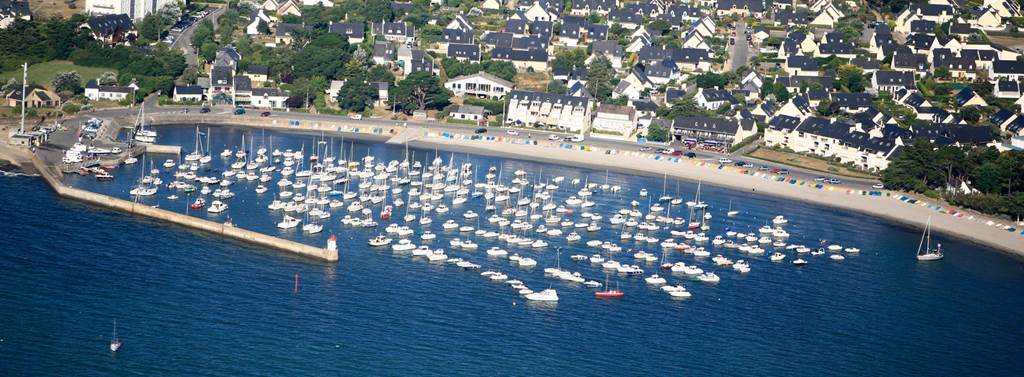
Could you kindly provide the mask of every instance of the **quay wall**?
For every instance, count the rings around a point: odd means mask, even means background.
[[[147,116],[148,124],[154,126],[184,124],[203,124],[229,126],[238,126],[262,128],[291,132],[336,133],[342,133],[354,138],[372,141],[385,141],[406,129],[390,122],[382,122],[378,124],[364,124],[347,122],[342,117],[336,121],[307,120],[297,121],[276,118],[241,115],[204,114],[200,115],[190,114],[163,113]]]
[[[53,168],[44,164],[38,157],[33,155],[32,162],[41,175],[59,196],[131,214],[169,222],[198,230],[220,235],[224,237],[284,251],[305,257],[330,262],[336,262],[339,258],[338,251],[316,247],[293,241],[283,239],[257,232],[223,224],[133,202],[68,186],[60,180],[61,173]]]
[[[147,153],[160,154],[176,155],[180,155],[181,151],[181,146],[165,145],[150,144],[145,147]]]

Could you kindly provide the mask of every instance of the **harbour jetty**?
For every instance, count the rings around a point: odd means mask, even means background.
[[[39,173],[59,196],[131,214],[168,222],[233,239],[283,251],[310,258],[327,262],[336,262],[339,258],[338,249],[332,245],[326,248],[320,248],[229,225],[206,220],[134,202],[116,198],[68,186],[60,179],[61,173],[51,166],[47,165],[34,154],[31,161]]]

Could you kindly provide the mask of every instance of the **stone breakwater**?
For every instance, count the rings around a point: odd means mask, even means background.
[[[214,234],[224,237],[282,251],[317,260],[328,262],[337,262],[339,258],[338,250],[334,247],[320,248],[297,242],[283,239],[257,232],[194,217],[96,193],[71,187],[62,182],[60,173],[54,168],[47,165],[36,156],[32,156],[32,162],[43,178],[59,196],[126,213],[163,221]]]

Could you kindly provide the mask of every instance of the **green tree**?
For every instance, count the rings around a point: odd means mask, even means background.
[[[373,22],[378,23],[383,21],[388,22],[393,19],[394,15],[389,1],[383,0],[367,0],[361,13],[368,22]]]
[[[344,110],[355,112],[362,112],[372,107],[377,95],[376,89],[367,82],[363,80],[363,76],[357,78],[349,79],[342,87],[339,91],[337,99],[339,107]]]
[[[194,48],[200,48],[208,43],[215,43],[215,37],[213,25],[210,20],[206,20],[199,23],[193,31],[191,43]]]
[[[614,87],[612,80],[614,77],[614,71],[608,59],[603,56],[599,56],[590,63],[587,67],[587,81],[586,85],[587,89],[593,96],[599,100],[606,100],[611,97]]]
[[[551,64],[553,69],[562,70],[567,70],[584,66],[587,57],[585,49],[579,48],[574,48],[572,49],[566,49],[558,52]]]
[[[547,84],[546,91],[550,93],[562,94],[566,94],[567,90],[566,86],[562,81],[558,80],[552,80]]]
[[[436,109],[444,108],[449,102],[451,95],[441,84],[437,77],[425,72],[417,72],[409,75],[397,85],[393,91],[393,95],[389,95],[392,102],[396,104],[406,112],[409,113],[415,110]]]
[[[714,73],[705,73],[695,77],[695,82],[698,87],[703,88],[724,88],[728,83],[728,79],[724,76],[720,74]]]
[[[99,76],[97,80],[100,85],[116,85],[117,81],[117,73],[110,71],[106,71]]]
[[[203,44],[199,49],[199,56],[207,62],[215,60],[217,49],[218,51],[219,47],[214,41],[210,41]]]
[[[55,90],[59,92],[68,92],[74,94],[80,93],[82,91],[80,74],[76,71],[69,71],[65,72],[61,72],[57,73],[52,83]]]
[[[649,140],[659,142],[666,142],[670,140],[670,136],[667,129],[657,124],[652,124],[648,126],[646,138]]]
[[[140,39],[146,42],[152,42],[160,40],[163,31],[165,26],[164,21],[165,23],[164,17],[158,12],[154,12],[145,16],[140,22],[137,28]]]
[[[846,91],[857,93],[864,91],[867,83],[861,68],[850,64],[844,64],[837,69],[837,81]]]
[[[960,114],[967,123],[976,124],[980,121],[981,117],[981,109],[977,106],[968,106],[960,109]]]
[[[339,78],[350,55],[349,46],[346,39],[337,34],[327,33],[316,37],[296,54],[293,64],[293,73],[300,77],[322,76],[330,79]]]

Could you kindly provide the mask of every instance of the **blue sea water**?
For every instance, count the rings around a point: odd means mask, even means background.
[[[713,285],[696,283],[683,276],[668,276],[670,282],[682,282],[694,295],[690,300],[674,300],[639,278],[611,275],[627,296],[618,300],[596,300],[591,289],[543,277],[542,268],[556,265],[554,248],[562,245],[561,266],[596,280],[605,278],[599,266],[571,262],[568,255],[596,253],[581,243],[567,244],[563,238],[548,238],[552,246],[543,250],[500,247],[539,259],[539,266],[523,270],[503,260],[488,259],[484,251],[499,241],[474,238],[481,245],[477,251],[451,251],[446,240],[467,235],[442,232],[440,223],[469,209],[483,213],[483,201],[474,200],[444,216],[434,215],[435,246],[522,280],[535,289],[554,287],[562,300],[554,305],[529,304],[505,285],[460,269],[366,246],[366,240],[380,231],[341,227],[342,207],[335,212],[323,234],[310,237],[273,227],[281,216],[265,209],[273,195],[256,196],[253,183],[235,183],[228,213],[238,226],[322,246],[330,234],[338,235],[342,259],[337,263],[320,263],[182,228],[57,198],[40,179],[28,177],[0,177],[0,205],[7,219],[0,246],[0,375],[795,375],[1016,375],[1024,369],[1024,263],[986,247],[936,235],[946,251],[945,261],[919,264],[913,257],[921,233],[888,221],[803,203],[704,186],[701,195],[712,207],[712,237],[730,228],[751,232],[779,213],[788,216],[792,243],[817,244],[819,238],[864,250],[842,262],[804,255],[811,263],[801,269],[728,250],[712,251],[750,261],[753,271],[745,276],[677,252],[668,257],[718,272],[723,281]],[[568,178],[555,196],[560,202],[577,190],[566,187],[573,177],[624,186],[621,195],[596,194],[594,211],[608,216],[634,199],[642,186],[660,197],[663,185],[676,196],[676,182],[653,178],[457,153],[455,165],[467,159],[482,169],[498,165],[506,174],[520,168],[535,176]],[[117,169],[115,182],[100,183],[88,177],[69,177],[71,184],[124,197],[143,169],[141,165]],[[384,160],[404,157],[403,147],[344,141],[357,158],[369,152]],[[225,146],[236,149],[243,131],[231,128],[211,129],[215,153]],[[274,147],[311,150],[314,137],[274,134]],[[162,130],[160,143],[179,143],[191,151],[193,128]],[[184,212],[190,200],[167,201],[167,188],[146,203]],[[114,319],[125,346],[114,355],[107,347]],[[605,219],[603,231],[583,234],[585,239],[619,239]],[[682,181],[677,195],[692,198],[697,185]],[[417,160],[432,160],[435,150],[414,150]],[[723,215],[730,204],[743,213],[732,220]],[[624,247],[656,251],[656,247],[620,242]],[[250,133],[260,144],[272,134]],[[632,262],[631,253],[622,252],[615,259]],[[654,263],[643,268],[667,276]],[[215,156],[212,174],[224,167]]]

